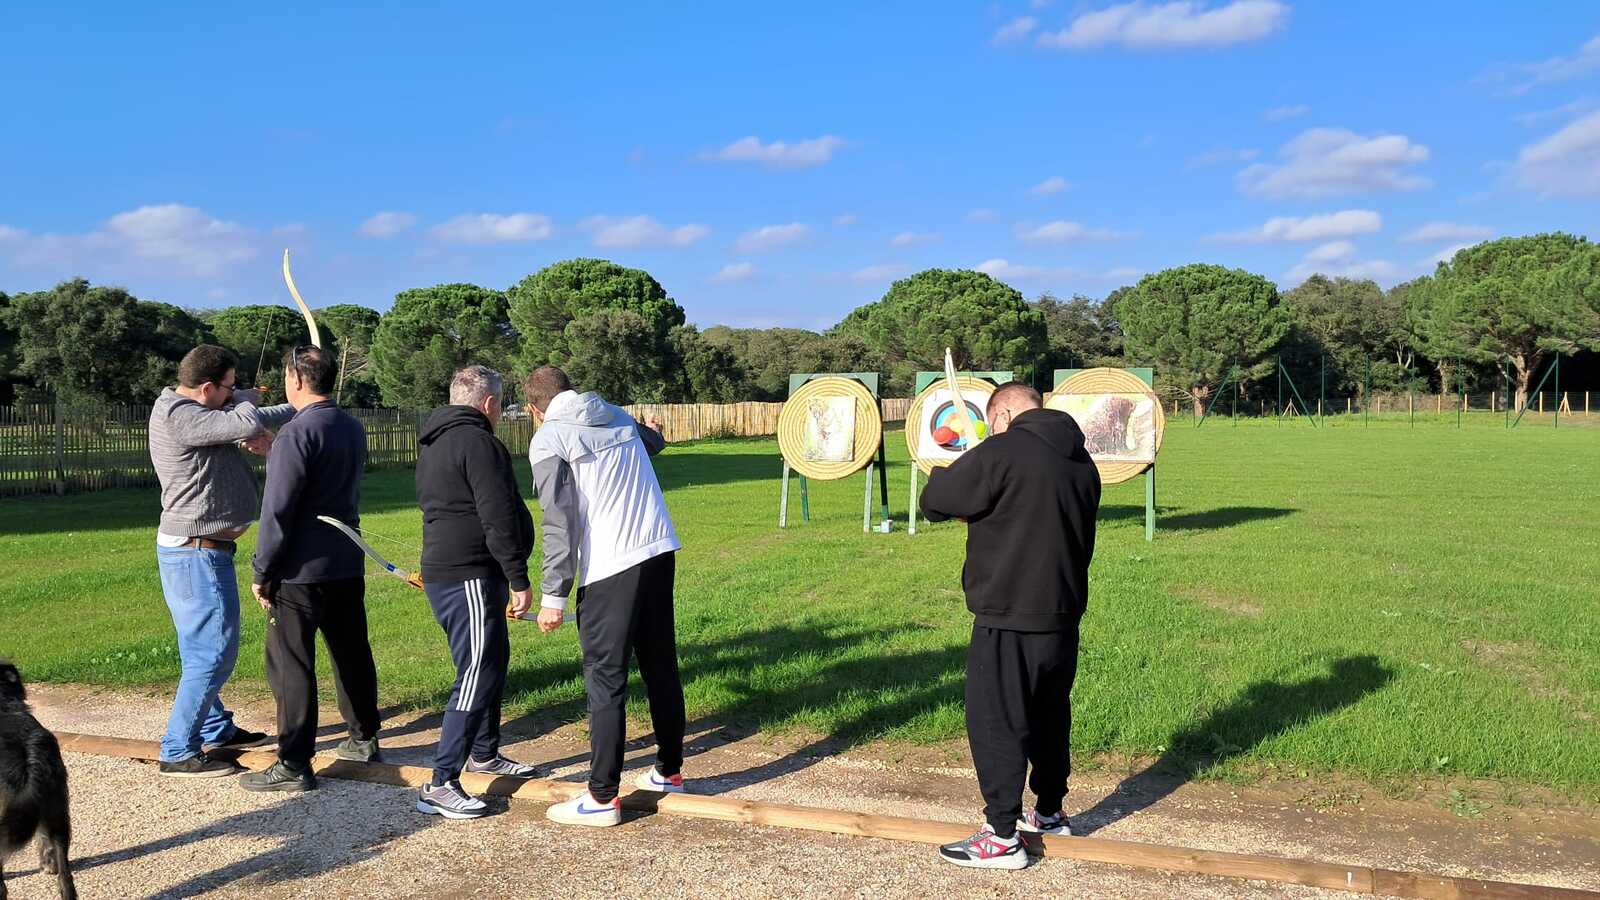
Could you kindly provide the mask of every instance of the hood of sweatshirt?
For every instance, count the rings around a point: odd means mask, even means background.
[[[456,428],[471,427],[492,433],[493,429],[487,417],[481,412],[473,407],[461,405],[447,405],[437,409],[430,415],[421,428],[419,434],[419,444],[430,445],[434,443],[447,432]]]
[[[606,402],[595,392],[564,391],[553,399],[529,446],[530,463],[535,463],[548,456],[557,455],[570,462],[577,462],[637,437],[637,428],[631,417],[621,409]]]
[[[1064,412],[1042,408],[1024,411],[1013,419],[1009,430],[1029,433],[1043,441],[1062,457],[1067,458],[1075,457],[1084,452],[1085,438],[1080,428],[1070,415]]]

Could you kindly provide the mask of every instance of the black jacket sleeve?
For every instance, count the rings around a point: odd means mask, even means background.
[[[530,585],[527,568],[530,547],[524,539],[524,520],[527,515],[508,456],[492,434],[484,433],[480,439],[468,441],[461,462],[483,528],[486,545],[504,573],[510,588],[515,591],[526,591]]]
[[[646,449],[648,455],[652,457],[658,454],[666,445],[663,435],[656,430],[642,423],[635,422],[636,428],[640,438]]]
[[[990,472],[988,455],[981,452],[984,446],[980,444],[946,467],[934,469],[920,497],[921,512],[928,521],[937,522],[952,518],[971,519],[984,515],[993,508],[997,493]]]

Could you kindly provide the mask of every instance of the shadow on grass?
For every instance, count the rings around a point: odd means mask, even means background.
[[[682,487],[769,480],[776,485],[781,477],[783,460],[774,448],[766,452],[741,452],[737,453],[698,451],[690,446],[665,453],[655,458],[655,468],[663,489],[667,490]]]
[[[1293,515],[1297,510],[1287,508],[1242,506],[1238,507],[1224,507],[1194,512],[1175,513],[1176,508],[1157,505],[1156,525],[1157,531],[1192,530],[1214,530],[1232,527],[1251,522],[1275,519]],[[1131,520],[1143,522],[1146,509],[1142,506],[1117,505],[1100,507],[1098,518],[1100,522],[1114,522]]]
[[[1237,697],[1202,720],[1180,729],[1169,738],[1166,752],[1143,771],[1124,779],[1112,793],[1084,812],[1072,816],[1074,834],[1089,834],[1152,806],[1201,773],[1233,757],[1250,751],[1262,742],[1315,719],[1354,704],[1385,686],[1394,676],[1393,670],[1379,662],[1375,656],[1361,655],[1333,660],[1327,674],[1287,683],[1276,680],[1259,681],[1244,689]]]

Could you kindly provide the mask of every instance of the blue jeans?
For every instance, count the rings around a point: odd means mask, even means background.
[[[192,547],[168,548],[156,547],[163,591],[177,633],[182,672],[168,726],[161,742],[160,760],[176,762],[200,753],[203,743],[222,743],[234,732],[231,712],[224,708],[218,694],[233,671],[239,650],[240,605],[233,556],[227,552]]]

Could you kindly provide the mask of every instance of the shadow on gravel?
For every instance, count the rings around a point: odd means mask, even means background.
[[[136,860],[157,853],[219,839],[227,841],[249,838],[279,841],[275,847],[161,888],[153,896],[163,898],[183,898],[203,895],[252,878],[252,889],[314,876],[357,864],[382,854],[391,843],[438,824],[440,819],[414,812],[415,791],[395,792],[393,809],[375,809],[350,795],[371,790],[371,786],[324,778],[317,790],[287,797],[283,803],[221,819],[189,831],[145,843],[73,860],[74,871]],[[197,859],[205,853],[203,847],[192,852]],[[504,812],[504,801],[500,801],[495,812]],[[18,878],[32,871],[8,873]]]
[[[1332,660],[1327,674],[1287,683],[1272,678],[1250,685],[1226,706],[1173,734],[1167,742],[1168,750],[1146,769],[1123,780],[1114,791],[1092,807],[1071,817],[1074,834],[1087,835],[1150,807],[1210,767],[1249,750],[1265,740],[1357,702],[1384,687],[1395,673],[1370,654]]]

